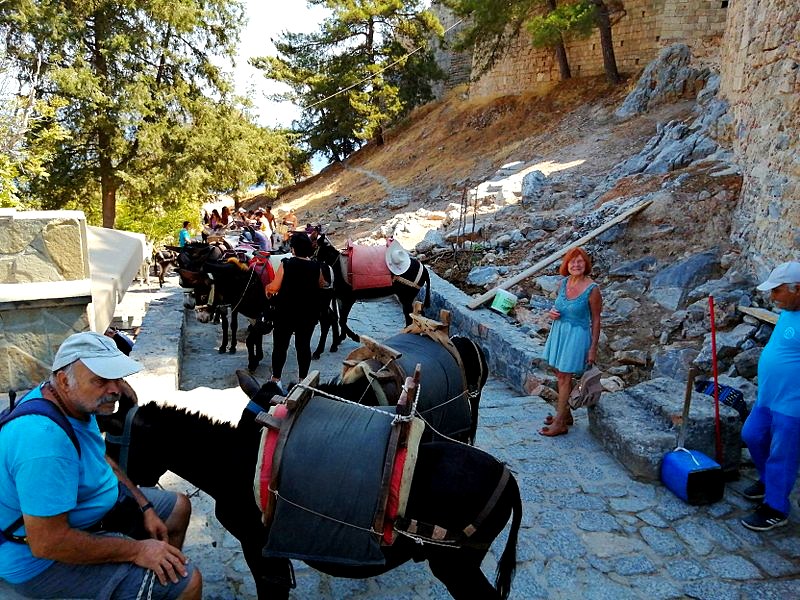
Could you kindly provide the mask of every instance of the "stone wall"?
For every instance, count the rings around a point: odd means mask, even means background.
[[[455,15],[435,0],[430,8],[436,14],[445,30],[444,46],[436,44],[434,52],[437,63],[444,72],[446,77],[443,81],[436,82],[433,87],[436,98],[441,98],[445,92],[459,85],[469,82],[472,65],[472,52],[464,52],[458,53],[451,51],[448,47],[455,39],[464,26]]]
[[[0,226],[4,234],[0,237],[0,387],[2,391],[28,389],[47,376],[56,350],[63,340],[72,333],[89,330],[90,318],[87,308],[92,299],[86,225],[83,213],[78,211],[18,212],[12,209],[0,209]]]
[[[625,13],[613,28],[614,50],[619,70],[624,73],[635,74],[646,66],[663,48],[678,42],[690,45],[694,58],[713,64],[717,61],[720,42],[726,23],[727,1],[720,0],[624,0]],[[527,33],[523,33],[504,58],[489,72],[471,85],[469,94],[475,97],[522,93],[558,81],[559,75],[552,51],[533,48],[527,38]],[[603,74],[599,35],[596,31],[589,39],[567,42],[567,52],[573,76],[585,76]]]
[[[728,100],[735,123],[734,151],[743,169],[743,185],[732,229],[733,241],[740,246],[759,277],[763,277],[775,263],[800,258],[800,116],[800,4],[795,0],[764,0],[760,2],[732,2],[722,49],[721,72],[721,94]]]

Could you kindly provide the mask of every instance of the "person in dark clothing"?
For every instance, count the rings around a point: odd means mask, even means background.
[[[291,337],[294,333],[300,379],[307,377],[311,361],[311,339],[318,316],[320,288],[324,287],[325,283],[318,263],[310,258],[312,253],[311,239],[304,233],[300,232],[292,235],[290,239],[290,249],[293,256],[282,260],[273,280],[265,289],[268,298],[275,296],[275,325],[273,333],[272,380],[282,388],[281,377]]]

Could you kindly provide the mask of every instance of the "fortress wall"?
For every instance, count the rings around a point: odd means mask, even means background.
[[[665,47],[680,42],[689,45],[696,60],[716,65],[726,21],[727,5],[726,0],[625,0],[625,15],[613,26],[612,33],[618,69],[623,73],[636,74]],[[526,34],[522,34],[504,58],[493,69],[471,85],[470,95],[476,97],[515,94],[546,86],[559,80],[558,67],[554,60],[552,51],[532,48]],[[589,39],[567,42],[567,52],[573,76],[586,76],[603,74],[603,67],[599,34],[596,30]]]
[[[800,86],[800,4],[795,0],[763,0],[759,2],[732,2],[722,49],[721,72],[721,93],[729,101],[735,124],[734,150],[743,171],[743,185],[737,209],[734,213],[733,237],[759,275],[764,275],[775,263],[791,259],[800,260]]]

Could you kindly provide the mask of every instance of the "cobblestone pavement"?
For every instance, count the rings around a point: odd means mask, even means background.
[[[490,378],[482,396],[477,445],[510,464],[518,480],[524,501],[524,518],[518,546],[519,565],[510,598],[627,599],[695,598],[712,600],[800,598],[800,525],[796,508],[787,527],[761,534],[748,531],[738,521],[753,508],[738,492],[752,481],[753,470],[744,470],[742,480],[728,484],[723,500],[711,506],[693,507],[685,504],[660,485],[631,480],[625,467],[604,451],[588,431],[586,412],[576,412],[576,424],[565,437],[545,438],[535,434],[551,408],[538,397],[521,397],[501,380]],[[193,493],[193,515],[185,551],[204,573],[206,600],[252,600],[255,590],[237,543],[215,520],[211,499],[170,473],[161,480],[164,487]],[[219,326],[198,324],[193,318],[187,320],[182,371],[184,402],[222,418],[235,418],[247,400],[235,386],[234,369],[246,367],[244,344],[236,355],[218,354]],[[366,580],[333,579],[294,561],[298,583],[292,599],[343,599],[390,598],[394,600],[448,599],[449,595],[424,564],[409,563],[382,576]],[[390,300],[356,304],[351,316],[352,329],[382,340],[398,330],[403,320],[397,305]],[[342,360],[357,344],[348,340],[336,354],[327,353],[313,365],[325,378],[338,374]],[[501,538],[484,564],[486,574],[493,576],[494,559],[505,540]],[[297,380],[293,350],[288,358],[284,381]],[[255,373],[261,381],[269,376],[268,358]],[[269,356],[270,338],[265,339],[265,353]]]
[[[502,381],[490,378],[482,397],[477,445],[511,465],[523,494],[524,515],[518,550],[519,565],[511,596],[516,599],[543,598],[623,599],[698,598],[711,600],[781,598],[800,598],[800,527],[796,513],[787,527],[761,534],[748,531],[738,521],[753,508],[738,492],[749,484],[754,471],[743,471],[743,479],[729,484],[723,500],[706,508],[688,506],[660,485],[632,480],[624,467],[606,452],[589,433],[586,411],[576,412],[576,423],[567,436],[545,438],[535,434],[551,407],[537,397],[521,397]],[[295,561],[298,584],[292,598],[351,598],[434,599],[450,597],[424,564],[408,564],[385,575],[369,580],[330,579]],[[234,540],[222,532],[201,503],[196,502],[195,518],[186,551],[201,563],[206,579],[206,599],[253,598],[253,587]],[[245,354],[217,355],[214,327],[189,322],[185,348],[181,387],[200,385],[214,388],[236,385],[228,372],[245,365]],[[403,319],[397,304],[389,300],[357,303],[350,316],[354,331],[384,340],[401,326]],[[327,353],[311,366],[324,377],[339,374],[342,359],[358,344],[348,340],[336,354]],[[283,380],[296,381],[296,361],[291,350]],[[491,578],[503,538],[483,565]],[[270,375],[269,364],[262,363],[255,375],[263,381]],[[203,548],[212,538],[217,542],[212,557]],[[269,339],[265,337],[265,352],[268,356]]]

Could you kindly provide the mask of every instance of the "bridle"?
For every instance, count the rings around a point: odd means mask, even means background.
[[[132,406],[126,415],[122,435],[116,435],[106,434],[105,439],[106,443],[119,446],[120,450],[119,456],[117,461],[120,468],[125,474],[127,471],[131,439],[131,433],[133,421],[139,408],[139,404]]]

